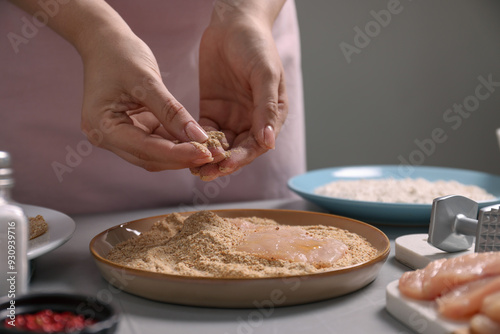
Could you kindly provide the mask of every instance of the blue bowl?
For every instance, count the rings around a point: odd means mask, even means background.
[[[432,203],[426,204],[388,203],[352,200],[315,194],[315,189],[328,183],[340,180],[375,179],[393,178],[398,179],[411,178],[415,179],[422,178],[431,181],[443,180],[447,181],[454,180],[463,184],[479,186],[496,197],[494,200],[478,202],[480,208],[500,203],[500,176],[486,173],[461,169],[437,167],[392,165],[369,165],[365,166],[348,166],[315,170],[291,178],[287,184],[290,189],[305,199],[333,213],[372,223],[378,223],[396,225],[429,225]]]

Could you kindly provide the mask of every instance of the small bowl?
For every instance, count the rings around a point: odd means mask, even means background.
[[[70,332],[72,334],[111,334],[115,332],[119,321],[119,313],[113,306],[97,301],[94,297],[81,295],[77,295],[57,293],[42,293],[38,294],[28,294],[15,299],[15,315],[36,313],[40,311],[48,309],[57,312],[63,312],[68,311],[94,319],[97,322],[82,329]],[[11,299],[7,297],[3,297],[0,301],[0,333],[32,334],[37,332],[26,330],[21,330],[14,328],[9,328],[4,325],[4,321],[9,317],[11,310],[8,309],[11,304]]]

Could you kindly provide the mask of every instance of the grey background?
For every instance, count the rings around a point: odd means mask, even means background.
[[[401,0],[397,9],[401,12],[391,15],[390,21],[377,33],[372,11],[386,10],[393,1],[360,1],[296,0],[301,34],[305,102],[308,169],[361,164],[401,164],[403,159],[414,165],[442,166],[471,169],[500,174],[500,152],[494,129],[500,128],[500,87],[495,87],[495,91],[486,99],[455,129],[442,118],[446,110],[474,95],[481,76],[487,79],[489,75],[500,85],[500,1],[467,1],[463,0],[433,1]],[[355,46],[355,26],[364,31],[367,24],[373,29],[369,44],[352,55],[349,64],[340,47],[342,42]],[[415,153],[419,148],[414,140],[426,142],[431,151],[430,141],[432,130],[442,128],[446,141],[436,144],[432,153]]]

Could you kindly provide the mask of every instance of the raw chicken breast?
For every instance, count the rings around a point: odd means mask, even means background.
[[[411,272],[407,272],[403,274],[399,281],[399,288],[402,294],[415,299],[432,300],[444,294],[458,286],[469,282],[490,276],[496,275],[500,275],[500,252],[487,252],[479,253],[469,254],[449,259],[442,259],[431,262],[427,267]]]
[[[496,292],[484,298],[481,308],[480,312],[484,314],[494,321],[500,324],[500,292]]]
[[[500,291],[500,276],[494,276],[467,283],[460,286],[444,295],[436,300],[438,305],[438,311],[445,317],[458,320],[469,318],[479,312],[487,296]],[[486,307],[490,308],[494,312],[493,308],[486,302]],[[497,313],[495,317],[500,317]]]
[[[423,283],[424,279],[427,279],[433,275],[436,275],[439,269],[446,260],[447,259],[440,259],[432,262],[427,265],[424,269],[420,269],[412,272],[405,272],[401,277],[399,281],[399,288],[402,294],[409,297],[416,299],[425,299],[422,297],[423,293]]]
[[[500,292],[496,292],[484,298],[479,314],[477,314],[471,319],[470,324],[470,332],[474,334],[496,334],[500,333]]]
[[[287,226],[260,226],[244,221],[235,223],[247,234],[239,245],[236,246],[235,250],[246,252],[264,258],[272,260],[277,259],[286,260],[294,262],[306,262],[311,264],[318,268],[328,267],[332,265],[344,255],[348,248],[345,244],[336,239],[330,238],[323,238],[321,239],[310,234],[305,230],[299,227]]]
[[[471,319],[470,324],[470,333],[475,334],[496,334],[500,333],[500,323],[494,321],[490,318],[482,314],[477,314]]]

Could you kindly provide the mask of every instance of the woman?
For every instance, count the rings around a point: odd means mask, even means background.
[[[17,201],[54,208],[70,214],[176,205],[198,206],[216,202],[273,198],[289,196],[285,183],[289,177],[305,171],[302,88],[301,83],[298,30],[294,2],[254,0],[194,1],[77,1],[55,0],[38,1],[14,0],[15,5],[0,2],[0,24],[7,37],[2,40],[1,62],[2,80],[0,92],[3,108],[0,129],[0,148],[12,153],[17,183],[14,194]],[[225,159],[222,149],[207,151],[190,142],[204,143],[210,130],[223,130],[230,145],[230,157]]]

